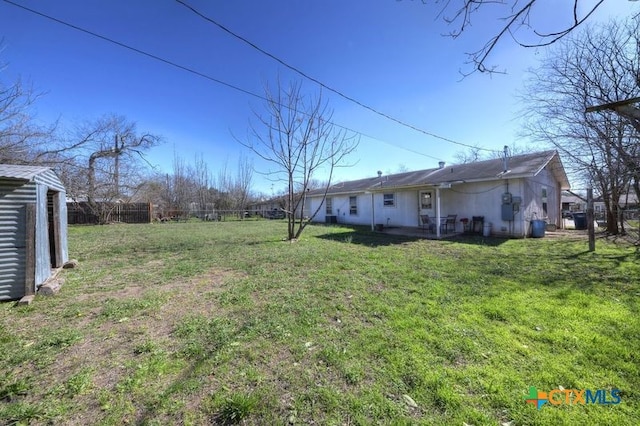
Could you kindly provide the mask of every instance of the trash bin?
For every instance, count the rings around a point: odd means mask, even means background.
[[[532,220],[531,223],[532,228],[531,233],[531,237],[536,238],[541,238],[545,236],[546,222],[543,220],[538,220]]]
[[[491,223],[489,222],[485,222],[483,226],[483,236],[485,237],[489,237],[491,234]]]
[[[573,218],[576,230],[583,230],[587,229],[587,226],[586,213],[573,213]]]

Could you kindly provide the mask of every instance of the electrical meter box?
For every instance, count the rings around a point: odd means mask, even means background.
[[[513,221],[514,219],[515,213],[519,211],[519,205],[521,201],[521,197],[513,197],[511,193],[507,192],[502,194],[502,198],[501,215],[503,221]]]
[[[520,205],[522,202],[522,198],[519,196],[514,196],[513,198],[512,196],[513,210],[516,213],[520,211]]]
[[[504,203],[503,205],[502,203],[502,220],[505,221],[513,221],[514,219],[514,213],[513,204],[508,203]]]

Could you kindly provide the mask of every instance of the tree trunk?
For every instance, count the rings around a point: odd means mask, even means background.
[[[605,202],[605,206],[607,214],[606,216],[607,226],[606,230],[608,234],[616,235],[619,233],[618,222],[618,211],[617,204],[610,202]]]

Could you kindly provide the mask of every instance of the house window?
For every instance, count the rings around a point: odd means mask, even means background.
[[[548,213],[547,196],[547,189],[543,187],[541,193],[542,202],[543,216],[546,217],[547,217]]]
[[[356,215],[358,214],[357,209],[357,197],[355,196],[350,196],[349,199],[349,211],[350,215]]]
[[[430,191],[422,191],[424,192],[420,192],[420,208],[423,210],[430,210],[433,208],[432,205],[432,192]]]
[[[332,198],[326,198],[325,201],[326,211],[326,215],[332,215]]]
[[[394,207],[395,205],[395,194],[393,193],[387,193],[383,194],[383,205],[386,207]]]

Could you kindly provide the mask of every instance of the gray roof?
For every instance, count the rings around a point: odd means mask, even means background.
[[[12,165],[8,164],[0,164],[0,178],[16,179],[30,181],[36,176],[43,173],[47,172],[51,168],[39,166]]]
[[[395,189],[417,187],[443,185],[456,183],[488,181],[511,178],[534,177],[549,165],[549,169],[560,183],[561,189],[569,189],[569,183],[557,151],[540,152],[513,156],[508,159],[506,173],[504,169],[504,160],[500,158],[469,163],[449,165],[442,168],[435,168],[389,175],[378,177],[378,176],[340,183],[330,186],[328,194],[352,193],[370,191],[376,192],[391,188]],[[310,196],[324,194],[323,190],[310,191]]]
[[[49,188],[59,191],[65,191],[64,186],[52,168],[40,166],[20,165],[0,164],[0,179],[8,179],[29,182],[35,182],[38,184],[44,185]]]

